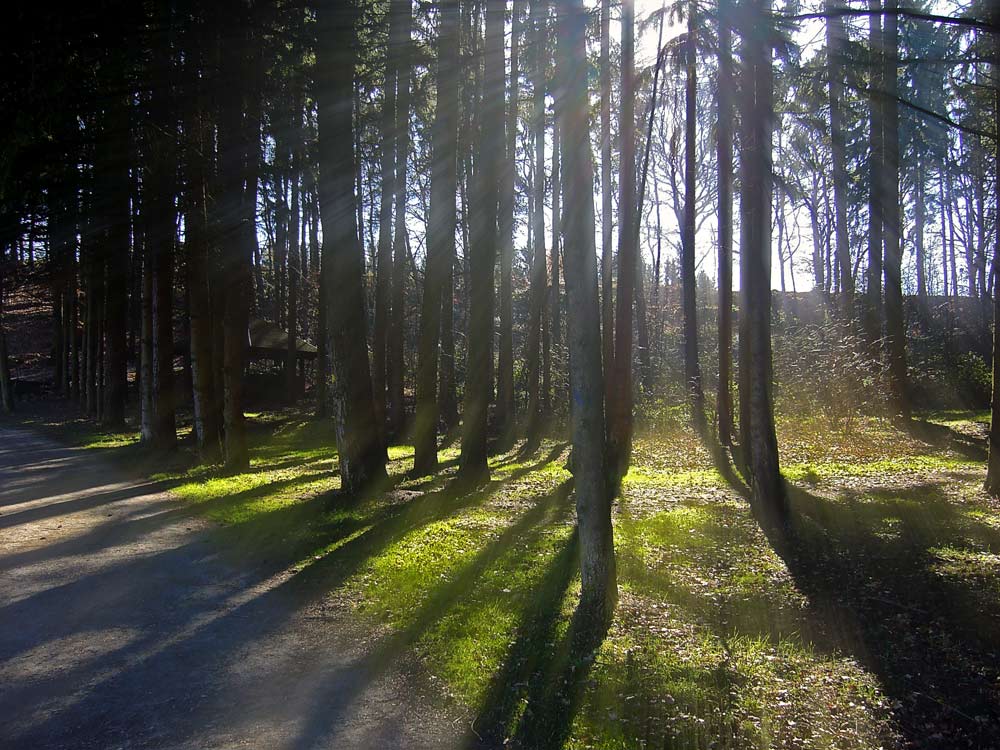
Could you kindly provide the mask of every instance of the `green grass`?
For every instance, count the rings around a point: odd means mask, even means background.
[[[985,714],[990,700],[975,676],[993,672],[963,645],[962,632],[998,633],[1000,533],[996,503],[980,493],[984,465],[967,451],[978,415],[947,414],[927,418],[948,434],[903,435],[883,421],[866,424],[863,440],[824,433],[812,422],[797,434],[788,420],[780,425],[797,534],[792,544],[766,537],[737,489],[730,487],[693,436],[685,431],[637,438],[635,459],[614,512],[620,603],[606,637],[583,648],[573,616],[579,589],[574,512],[565,444],[547,441],[530,457],[513,451],[491,458],[492,483],[472,492],[452,485],[457,447],[441,452],[445,466],[435,478],[411,478],[412,447],[394,445],[389,451],[390,487],[362,499],[340,497],[332,430],[328,424],[261,414],[254,421],[250,472],[227,477],[205,466],[164,474],[178,497],[220,525],[218,541],[235,554],[276,561],[371,622],[382,636],[375,648],[375,663],[390,663],[403,652],[417,654],[438,686],[472,714],[475,731],[495,744],[609,748],[867,748],[896,746],[915,736],[919,716],[929,713],[944,726],[945,741],[976,736],[959,715],[939,707],[959,698]],[[95,438],[91,447],[128,446],[130,435]]]

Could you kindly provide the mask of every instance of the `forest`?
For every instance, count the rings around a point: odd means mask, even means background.
[[[1000,741],[1000,357],[1000,4],[992,0],[98,0],[75,7],[19,3],[0,30],[0,746],[13,748],[998,748]]]

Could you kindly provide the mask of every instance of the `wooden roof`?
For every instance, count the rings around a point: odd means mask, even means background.
[[[271,322],[259,319],[251,321],[249,329],[249,342],[252,355],[271,357],[283,356],[287,352],[288,346],[288,332]],[[308,359],[316,358],[318,351],[316,346],[302,339],[296,338],[296,356]]]

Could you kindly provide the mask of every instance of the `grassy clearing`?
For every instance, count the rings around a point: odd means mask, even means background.
[[[778,426],[795,516],[792,539],[767,539],[740,494],[716,469],[708,452],[685,430],[637,439],[634,462],[614,511],[621,599],[615,620],[603,641],[581,650],[574,638],[573,614],[578,590],[573,504],[565,443],[545,442],[531,457],[512,451],[491,459],[492,483],[471,493],[453,488],[457,448],[442,452],[443,469],[435,478],[411,478],[412,448],[390,448],[390,485],[364,499],[340,497],[331,428],[303,418],[263,414],[254,419],[251,471],[226,478],[204,467],[166,474],[178,496],[220,524],[220,542],[235,553],[265,558],[316,583],[321,595],[370,619],[384,637],[375,646],[375,663],[392,661],[402,650],[418,654],[443,693],[470,709],[474,732],[489,746],[600,748],[844,748],[981,746],[1000,731],[997,693],[1000,533],[1000,506],[979,491],[984,472],[979,415],[933,414],[907,435],[879,419],[856,426],[853,436],[824,432],[821,422]]]

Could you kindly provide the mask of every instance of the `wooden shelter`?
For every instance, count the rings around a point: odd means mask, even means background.
[[[270,360],[279,363],[286,362],[288,351],[288,332],[276,325],[268,321],[258,319],[251,321],[248,333],[249,337],[249,361]],[[315,360],[318,355],[317,347],[302,339],[296,338],[296,360],[300,363]]]

